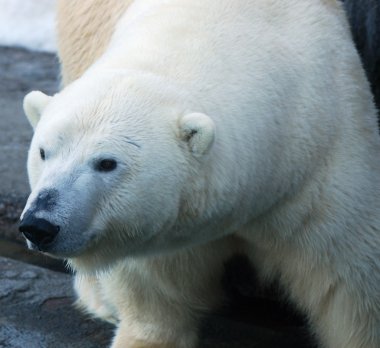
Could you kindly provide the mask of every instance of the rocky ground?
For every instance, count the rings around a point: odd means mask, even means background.
[[[73,307],[74,297],[71,285],[71,276],[67,274],[56,272],[22,262],[0,257],[0,348],[96,348],[107,347],[110,343],[113,331],[113,326],[88,318]],[[313,344],[309,340],[307,332],[295,317],[282,309],[276,303],[266,300],[244,298],[244,301],[235,301],[233,305],[227,307],[219,312],[205,318],[201,328],[201,341],[198,348],[311,348]]]
[[[17,231],[17,221],[29,191],[26,173],[26,159],[28,145],[32,136],[32,130],[22,112],[22,98],[29,90],[38,89],[50,94],[58,91],[58,61],[53,55],[33,52],[15,48],[0,47],[0,256],[0,348],[43,348],[48,347],[61,348],[68,347],[73,348],[108,347],[113,328],[108,325],[88,318],[80,313],[73,307],[74,297],[71,288],[71,275],[63,272],[64,268],[61,263],[26,250],[22,239]],[[251,272],[242,260],[235,260],[226,267],[225,287],[230,299],[229,304],[218,312],[205,318],[201,330],[201,348],[219,347],[224,348],[311,348],[312,345],[303,321],[287,306],[278,303],[276,294],[266,292],[263,298],[252,296],[254,283]]]

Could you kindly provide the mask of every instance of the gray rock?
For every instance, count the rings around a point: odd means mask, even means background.
[[[27,151],[32,135],[32,129],[29,125],[24,115],[22,108],[22,103],[24,95],[30,91],[37,89],[50,94],[54,94],[58,89],[59,82],[58,75],[59,68],[57,59],[54,55],[15,48],[0,47],[0,128],[1,132],[0,141],[0,195],[15,193],[20,197],[25,196],[29,191],[29,187],[26,172],[26,165]]]
[[[74,297],[72,289],[71,275],[51,271],[41,268],[0,257],[0,347],[9,348],[46,348],[50,347],[59,348],[69,347],[78,348],[85,348],[106,347],[110,341],[113,328],[109,325],[95,321],[81,314],[73,307]]]

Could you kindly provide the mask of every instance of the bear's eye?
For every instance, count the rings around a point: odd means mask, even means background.
[[[44,149],[40,148],[40,156],[43,161],[45,160],[45,153]]]
[[[95,165],[95,169],[98,171],[104,172],[108,172],[114,170],[117,166],[117,162],[113,159],[101,159],[103,160],[99,160]]]

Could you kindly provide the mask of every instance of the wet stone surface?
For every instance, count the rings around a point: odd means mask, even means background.
[[[0,258],[0,347],[14,348],[37,347],[72,347],[85,348],[106,347],[112,334],[112,326],[94,321],[81,314],[73,306],[74,298],[70,276],[66,274],[55,272],[4,258]]]

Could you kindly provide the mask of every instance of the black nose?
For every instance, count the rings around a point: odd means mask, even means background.
[[[48,245],[52,243],[55,239],[59,231],[59,226],[54,225],[48,221],[44,219],[36,218],[32,215],[28,215],[21,222],[19,226],[19,231],[23,233],[24,236],[41,250]]]

